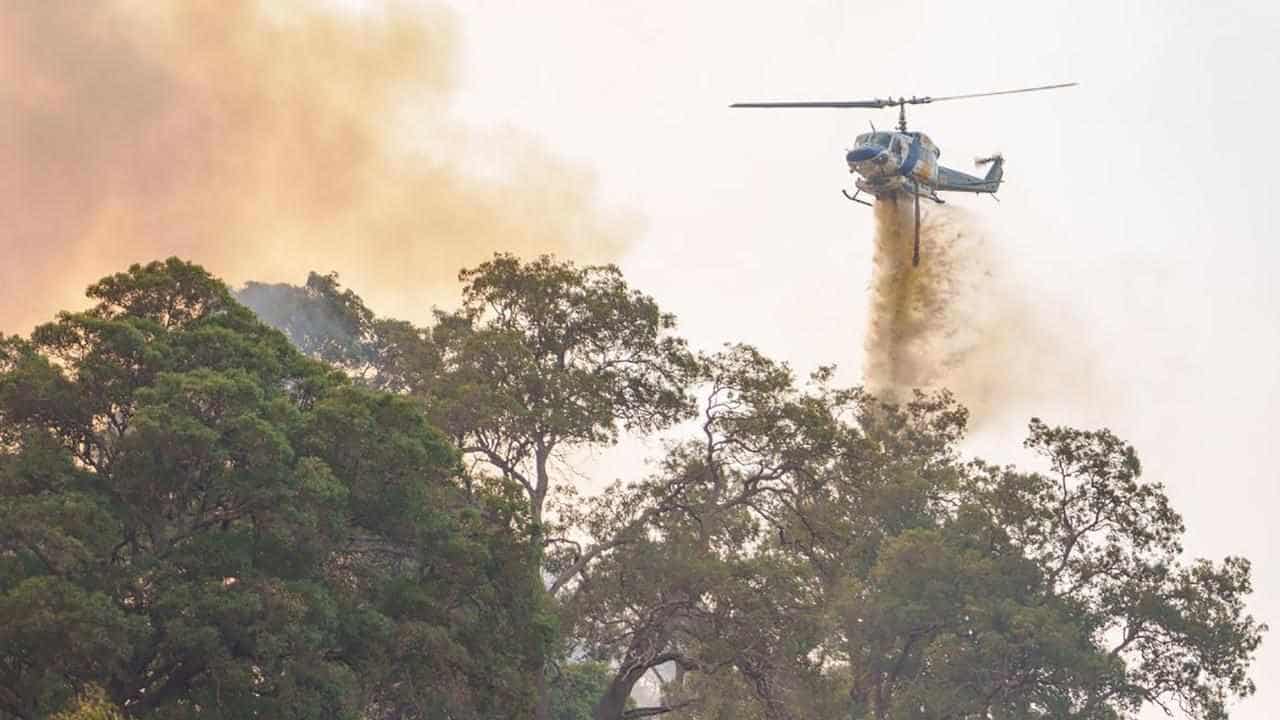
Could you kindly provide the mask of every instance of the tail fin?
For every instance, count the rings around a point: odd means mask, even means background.
[[[985,158],[979,158],[975,160],[976,165],[981,166],[991,163],[991,167],[984,178],[986,182],[994,183],[998,185],[1001,182],[1003,173],[1003,156],[997,153]]]

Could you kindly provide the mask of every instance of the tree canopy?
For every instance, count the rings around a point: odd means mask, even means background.
[[[1022,469],[971,459],[961,450],[968,413],[943,391],[895,404],[835,383],[830,367],[805,378],[747,345],[693,353],[654,300],[627,285],[617,268],[500,255],[462,274],[462,303],[425,326],[379,317],[333,275],[312,274],[304,286],[250,284],[236,295],[197,266],[176,260],[135,267],[91,286],[92,310],[63,314],[28,337],[0,340],[0,717],[257,717],[633,719],[1123,720],[1151,706],[1205,720],[1227,718],[1231,701],[1255,691],[1248,670],[1266,628],[1247,612],[1252,575],[1246,558],[1189,559],[1182,545],[1184,525],[1160,484],[1143,478],[1136,450],[1110,432],[1029,422],[1026,445],[1040,461]],[[667,436],[663,457],[596,495],[580,496],[552,460],[575,448],[611,444],[627,433]]]
[[[491,717],[531,702],[528,667],[538,662],[551,633],[535,592],[536,568],[517,527],[524,510],[498,485],[469,492],[457,481],[458,455],[411,399],[353,385],[346,376],[306,357],[232,298],[228,288],[196,266],[170,259],[106,278],[88,290],[96,305],[37,328],[29,339],[6,338],[0,346],[0,712],[15,718],[43,718],[88,683],[99,684],[122,711],[138,717],[434,717]]]

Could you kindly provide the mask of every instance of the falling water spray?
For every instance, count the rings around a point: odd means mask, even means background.
[[[951,205],[927,207],[921,225],[921,263],[912,267],[914,219],[910,201],[879,200],[875,206],[875,242],[868,336],[865,345],[865,386],[884,400],[899,402],[909,398],[913,389],[949,389],[969,408],[974,425],[998,415],[1029,409],[1047,401],[1059,400],[1093,384],[1094,372],[1086,344],[1071,323],[1038,304],[1036,297],[1014,284],[1000,255],[993,251],[988,232],[972,213]]]

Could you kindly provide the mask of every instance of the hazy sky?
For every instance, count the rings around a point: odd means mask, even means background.
[[[595,168],[606,201],[641,212],[648,222],[642,238],[621,261],[630,279],[679,315],[683,330],[699,347],[746,340],[802,369],[835,362],[857,379],[866,325],[872,225],[870,213],[843,200],[837,190],[850,185],[842,154],[870,120],[883,128],[895,120],[890,110],[728,110],[734,100],[944,95],[1078,80],[1076,89],[916,107],[908,119],[942,146],[944,164],[970,171],[972,158],[999,149],[1008,158],[1001,200],[958,198],[985,225],[987,242],[1006,262],[999,269],[1064,348],[1088,361],[1088,386],[1039,387],[1033,407],[1013,407],[972,439],[972,449],[993,460],[1023,460],[1019,446],[1028,416],[1086,427],[1107,426],[1137,446],[1148,479],[1164,482],[1188,525],[1188,552],[1210,557],[1241,553],[1255,562],[1255,614],[1280,624],[1280,543],[1271,518],[1280,505],[1280,304],[1273,275],[1280,269],[1275,204],[1280,153],[1272,136],[1280,120],[1273,79],[1280,76],[1280,5],[1272,3],[1131,2],[875,3],[471,2],[458,4],[464,60],[455,110],[472,124],[532,132],[564,156]],[[1234,718],[1261,720],[1280,707],[1280,639],[1268,637],[1255,670],[1259,694],[1239,706]]]
[[[377,83],[372,119],[314,74],[350,55],[378,75],[381,55],[345,33],[337,56],[320,40],[283,45],[257,34],[248,55],[225,26],[198,47],[232,50],[247,94],[224,72],[217,83],[178,84],[175,107],[207,110],[170,116],[155,135],[135,135],[136,122],[118,124],[137,154],[63,124],[76,142],[126,156],[120,172],[74,185],[87,204],[105,195],[108,221],[159,233],[129,250],[111,246],[73,264],[13,233],[0,241],[0,330],[15,307],[23,320],[49,316],[68,296],[19,285],[46,276],[81,288],[114,263],[178,251],[238,281],[260,268],[266,280],[303,280],[307,269],[336,270],[383,313],[411,314],[440,282],[452,269],[413,264],[442,257],[433,244],[469,232],[435,216],[464,197],[470,223],[506,237],[546,207],[569,208],[535,237],[512,240],[521,249],[555,248],[566,233],[570,253],[600,232],[619,237],[595,255],[617,256],[632,284],[656,296],[697,348],[747,341],[803,371],[836,362],[849,383],[860,377],[871,273],[871,213],[838,194],[851,180],[842,158],[856,133],[894,123],[890,110],[728,110],[736,100],[948,95],[1078,80],[1077,89],[914,107],[909,120],[940,144],[944,165],[970,171],[972,157],[1002,150],[1007,160],[1002,200],[955,197],[996,262],[989,296],[1018,303],[1037,324],[999,340],[1014,349],[991,377],[1026,376],[1051,367],[1038,386],[1024,386],[971,438],[970,449],[993,461],[1026,461],[1019,448],[1028,416],[1085,427],[1108,426],[1137,446],[1149,479],[1164,482],[1187,523],[1191,555],[1243,554],[1255,563],[1255,614],[1280,624],[1280,545],[1269,521],[1280,500],[1280,302],[1271,277],[1280,267],[1275,218],[1280,61],[1280,8],[1271,3],[1134,2],[875,3],[605,2],[455,0],[445,17],[441,47],[429,33],[425,58],[448,64],[440,73],[419,68],[379,80],[432,79],[430,106],[386,147],[374,135],[390,102]],[[231,127],[235,152],[252,159],[281,146],[280,128],[307,127],[309,114],[287,111],[266,129],[224,113],[227,99],[280,104],[310,83],[325,90],[317,111],[360,142],[361,169],[399,189],[393,203],[380,193],[360,193],[335,220],[306,214],[282,219],[286,240],[250,236],[215,251],[196,241],[209,227],[166,236],[183,212],[242,215],[255,228],[282,203],[301,203],[330,186],[300,176],[301,190],[280,192],[281,176],[343,171],[311,156],[329,140],[283,142],[297,157],[226,166],[217,128]],[[0,48],[0,101],[46,111],[22,62],[77,68],[74,83],[129,82],[121,68],[91,68],[113,57],[124,25],[78,23],[60,13],[94,55],[25,57],[46,44],[19,19],[13,25],[30,45]],[[1267,638],[1254,675],[1261,688],[1233,717],[1260,720],[1279,707],[1280,638]],[[138,160],[182,163],[188,137],[218,174],[177,173],[197,197],[157,188]],[[275,193],[253,206],[203,185],[236,174],[250,167],[249,186]],[[0,119],[0,145],[26,160],[19,133],[42,125],[16,112]],[[172,214],[134,218],[118,207],[121,194],[151,199],[157,191]],[[416,147],[445,160],[386,172],[396,149]],[[403,248],[385,237],[364,251],[352,227],[402,230]],[[602,456],[587,472],[609,474],[644,448]],[[457,194],[422,205],[412,199],[440,181]],[[34,187],[33,177],[0,168],[0,186]],[[152,82],[154,46],[132,57]],[[443,255],[445,261],[482,256],[497,244]],[[319,264],[312,269],[304,256],[320,230]],[[107,89],[93,98],[117,110],[124,101]],[[151,118],[142,108],[124,108],[120,118]],[[390,258],[397,285],[379,284]],[[56,174],[40,198],[59,197]],[[86,216],[101,233],[102,211]],[[0,228],[27,228],[12,216]],[[40,255],[36,274],[22,261]]]

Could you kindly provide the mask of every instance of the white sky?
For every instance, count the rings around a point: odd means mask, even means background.
[[[917,107],[909,119],[942,146],[944,164],[969,171],[972,157],[1000,149],[1008,158],[1001,204],[979,197],[953,201],[978,213],[1039,316],[1071,318],[1063,337],[1095,358],[1099,380],[1089,393],[1061,393],[1050,406],[1029,409],[1052,423],[1109,427],[1137,446],[1149,480],[1163,481],[1188,524],[1188,552],[1212,558],[1241,553],[1255,562],[1255,614],[1274,623],[1280,618],[1280,548],[1269,521],[1278,497],[1280,305],[1272,278],[1280,265],[1275,237],[1278,108],[1274,84],[1280,73],[1280,5],[1263,3],[1138,2],[862,3],[505,2],[455,1],[464,34],[462,88],[454,108],[472,127],[533,132],[560,155],[597,171],[602,201],[647,219],[644,237],[621,262],[629,280],[679,316],[682,330],[698,348],[745,340],[803,371],[837,362],[851,381],[858,377],[866,322],[872,227],[870,213],[843,200],[837,190],[850,185],[842,154],[870,119],[882,128],[894,122],[891,111],[730,111],[729,102],[756,99],[849,99],[903,94],[940,95],[1078,81],[1079,89]],[[1280,651],[1269,637],[1253,675],[1261,689],[1233,715],[1244,720],[1269,718],[1280,697],[1269,679],[1280,673]],[[970,445],[991,461],[1021,461],[1024,413],[988,427]]]

